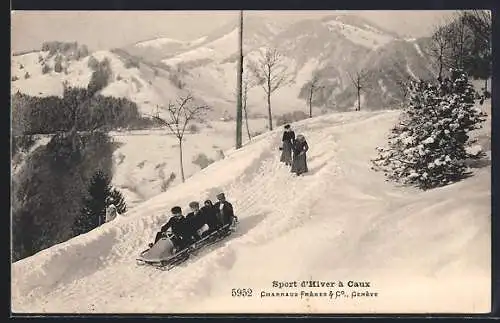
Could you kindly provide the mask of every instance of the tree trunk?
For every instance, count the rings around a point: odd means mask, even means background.
[[[271,88],[270,79],[270,75],[268,75],[268,85],[267,98],[268,112],[269,130],[272,131],[273,129],[272,124],[272,120],[271,101]]]
[[[360,111],[360,88],[358,85],[357,92],[358,102],[358,106],[357,111]]]
[[[461,19],[460,24],[460,35],[459,54],[459,68],[462,69],[463,67],[463,56],[464,38],[464,23]]]
[[[442,53],[439,58],[439,71],[438,80],[441,81],[442,81],[442,77],[443,63],[443,58]]]
[[[240,11],[240,15],[239,38],[239,55],[237,75],[237,87],[238,93],[237,102],[236,125],[236,149],[242,148],[242,85],[243,63],[242,41],[243,33],[243,13],[244,12]]]
[[[313,88],[311,84],[311,86],[309,98],[309,118],[312,118],[312,102]]]
[[[185,179],[183,165],[183,153],[182,142],[182,138],[179,138],[179,143],[180,163],[181,177],[183,184],[185,181]]]
[[[247,131],[248,139],[251,140],[251,136],[248,123],[248,117],[247,110],[246,95],[245,98],[243,106],[244,115],[245,119],[245,123]]]

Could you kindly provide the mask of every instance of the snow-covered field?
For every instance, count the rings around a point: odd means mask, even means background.
[[[187,181],[138,205],[123,216],[92,231],[12,264],[12,312],[107,313],[255,312],[264,313],[295,312],[307,313],[384,312],[488,312],[490,308],[490,167],[477,168],[473,177],[447,187],[424,192],[411,188],[401,188],[385,181],[383,175],[371,171],[369,159],[375,156],[375,146],[384,145],[388,131],[395,121],[399,112],[380,111],[333,114],[295,123],[296,131],[305,135],[310,145],[308,156],[310,172],[302,177],[294,177],[279,161],[280,131],[269,132],[257,137],[238,151],[227,151],[226,158],[193,175]],[[169,273],[136,264],[135,258],[154,237],[155,232],[167,220],[170,207],[180,205],[185,211],[190,200],[214,199],[219,191],[224,191],[240,219],[239,230],[225,241],[210,247]],[[370,282],[370,287],[300,287],[300,282],[310,280],[337,282]],[[301,292],[330,292],[343,291],[350,296],[354,292],[378,294],[370,297],[301,297]],[[299,287],[278,289],[273,287],[273,281],[299,281]],[[252,288],[252,297],[231,297],[231,289]],[[272,292],[298,292],[298,297],[261,297]],[[137,147],[135,154],[139,156],[144,152]]]
[[[134,130],[136,131],[111,132],[114,142],[119,144],[113,155],[114,166],[112,184],[121,190],[124,195],[129,209],[140,203],[172,187],[182,183],[181,177],[178,139],[166,130]],[[186,133],[183,142],[183,156],[184,172],[186,179],[202,169],[199,164],[193,162],[201,153],[215,162],[223,158],[221,154],[235,146],[235,135],[234,122],[211,121],[204,124],[198,124],[199,133]],[[252,133],[265,131],[266,119],[249,119],[249,127]],[[162,188],[162,184],[167,181],[171,173],[175,173],[175,178],[168,187]],[[244,126],[243,133],[243,141],[249,140]]]

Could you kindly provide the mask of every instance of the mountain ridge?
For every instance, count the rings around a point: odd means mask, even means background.
[[[381,77],[373,77],[371,87],[376,88],[364,94],[363,108],[370,109],[398,108],[398,101],[402,100],[395,80],[388,79],[393,75],[400,75],[403,79],[412,76],[431,77],[433,68],[422,45],[426,41],[404,39],[393,32],[387,31],[366,19],[352,15],[339,14],[326,16],[319,19],[306,19],[280,24],[268,19],[260,19],[250,16],[245,18],[243,46],[246,59],[254,59],[266,48],[277,48],[283,55],[292,75],[290,83],[273,94],[273,113],[277,114],[304,109],[307,87],[314,74],[320,74],[322,88],[313,102],[318,110],[345,111],[353,109],[357,99],[347,74],[366,69]],[[136,75],[126,84],[115,79],[110,85],[117,90],[108,93],[130,98],[141,106],[144,113],[150,113],[157,106],[165,105],[171,100],[183,93],[191,93],[200,101],[213,107],[213,117],[217,118],[225,114],[234,115],[236,79],[237,43],[237,18],[201,37],[186,41],[162,37],[136,42],[131,45],[109,51],[125,63],[135,60]],[[262,90],[256,87],[249,90],[249,108],[258,114],[265,112],[265,98]],[[44,85],[39,92],[35,83],[16,80],[13,88],[30,93],[43,93],[48,91]],[[401,73],[400,64],[412,67]],[[13,57],[13,61],[21,61],[22,55]],[[398,61],[398,66],[391,64],[395,56]],[[12,73],[21,79],[20,70]],[[122,73],[123,68],[118,68],[115,74]],[[382,79],[385,85],[381,86],[378,79]],[[25,83],[30,83],[31,90],[27,88]]]

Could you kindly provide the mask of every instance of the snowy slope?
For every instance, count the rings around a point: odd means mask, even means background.
[[[337,20],[326,21],[327,26],[335,30],[340,30],[343,35],[355,43],[362,45],[369,48],[376,48],[386,44],[394,39],[394,37],[383,33],[367,25],[366,24],[366,29],[361,28],[350,25]]]
[[[290,82],[273,93],[273,113],[276,115],[304,109],[308,82],[312,79],[314,73],[319,73],[322,89],[317,92],[316,106],[320,108],[327,107],[342,111],[352,106],[357,97],[353,90],[348,74],[364,69],[370,70],[377,80],[399,73],[398,66],[394,66],[394,58],[408,65],[402,76],[427,74],[429,62],[416,39],[402,40],[395,34],[377,26],[362,18],[351,15],[338,14],[317,19],[308,19],[277,27],[271,20],[260,20],[250,15],[245,17],[243,42],[244,56],[246,61],[255,59],[258,52],[266,48],[276,48],[283,56],[290,75]],[[169,46],[164,52],[164,57],[159,61],[170,68],[183,70],[180,76],[187,89],[196,93],[219,111],[227,111],[234,115],[238,34],[238,26],[236,22],[231,22],[208,35],[203,41],[195,41],[196,46],[187,46],[183,45],[172,52],[172,40],[159,38],[149,46],[153,53],[147,57],[158,57],[161,50],[156,47],[156,42],[166,42]],[[380,87],[370,82],[371,93],[366,95],[366,102],[371,109],[382,109],[393,108],[399,104],[400,89],[391,81],[385,81],[386,92],[380,95]],[[260,113],[267,113],[265,93],[260,87],[250,89],[248,96],[250,104],[254,111]],[[407,43],[414,51],[403,50],[404,56],[394,43]],[[135,53],[137,45],[132,49],[124,49]]]
[[[119,147],[113,152],[113,162],[114,166],[112,184],[120,189],[124,195],[129,209],[162,192],[162,184],[167,181],[171,173],[175,173],[175,179],[169,184],[168,189],[182,183],[181,179],[178,142],[177,138],[169,134],[168,130],[142,130],[119,132],[112,132],[111,135]],[[200,165],[193,162],[199,154],[203,154],[213,161],[221,160],[220,151],[224,152],[234,147],[235,137],[234,122],[211,121],[210,123],[196,125],[200,133],[185,133],[183,146],[184,172],[187,179],[201,170]],[[266,119],[249,119],[249,126],[251,133],[265,131]],[[245,127],[244,129],[244,140],[247,139]],[[140,150],[140,155],[136,152]]]
[[[172,84],[168,78],[152,76],[153,72],[150,67],[142,65],[138,67],[127,68],[123,59],[112,51],[97,51],[86,57],[79,60],[64,60],[64,72],[58,73],[52,70],[47,74],[42,74],[42,60],[53,69],[55,56],[49,57],[47,52],[38,52],[11,57],[11,75],[16,78],[11,83],[12,94],[18,91],[35,96],[47,96],[51,95],[62,96],[64,82],[68,82],[70,86],[87,87],[92,75],[92,69],[87,65],[91,55],[99,61],[109,59],[111,66],[112,74],[108,84],[101,92],[104,96],[125,97],[138,104],[139,109],[141,113],[152,114],[157,105],[166,105],[170,100],[174,100],[181,91]],[[29,77],[25,78],[26,72],[30,73]]]
[[[180,63],[187,63],[191,61],[198,60],[206,59],[215,60],[220,60],[237,51],[238,31],[234,30],[229,33],[220,37],[212,42],[188,51],[176,56],[172,58],[163,60],[162,62],[168,65],[174,65]]]
[[[308,157],[310,172],[304,177],[294,177],[279,161],[280,131],[263,134],[244,147],[198,173],[182,184],[139,205],[126,215],[91,232],[55,246],[12,264],[12,308],[14,312],[124,313],[220,312],[420,312],[489,311],[490,287],[490,168],[475,169],[475,176],[454,185],[426,192],[400,188],[386,182],[381,174],[370,171],[369,159],[375,156],[374,147],[384,144],[387,132],[397,119],[397,112],[380,111],[336,114],[306,120],[294,125],[297,133],[304,133],[310,144]],[[212,247],[170,272],[161,272],[148,267],[138,267],[134,259],[144,248],[167,218],[167,211],[175,204],[181,205],[185,211],[189,201],[211,198],[224,190],[240,219],[239,231],[223,243]],[[347,292],[378,292],[378,297],[334,300],[316,297],[299,298],[261,297],[261,292],[298,291],[310,292],[312,288],[279,289],[271,287],[274,280],[371,281],[371,288],[343,288]],[[231,297],[231,288],[253,288],[253,298]],[[317,288],[318,293],[330,288]]]

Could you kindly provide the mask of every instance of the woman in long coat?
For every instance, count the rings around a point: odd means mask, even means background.
[[[285,125],[285,132],[283,133],[282,140],[282,145],[281,149],[282,151],[280,159],[280,161],[286,163],[284,164],[288,166],[292,164],[292,151],[295,140],[295,134],[293,130],[291,130],[290,125]]]
[[[308,172],[306,151],[307,152],[309,148],[306,140],[303,135],[298,135],[293,146],[293,159],[291,171],[292,173],[296,173],[298,175]]]

